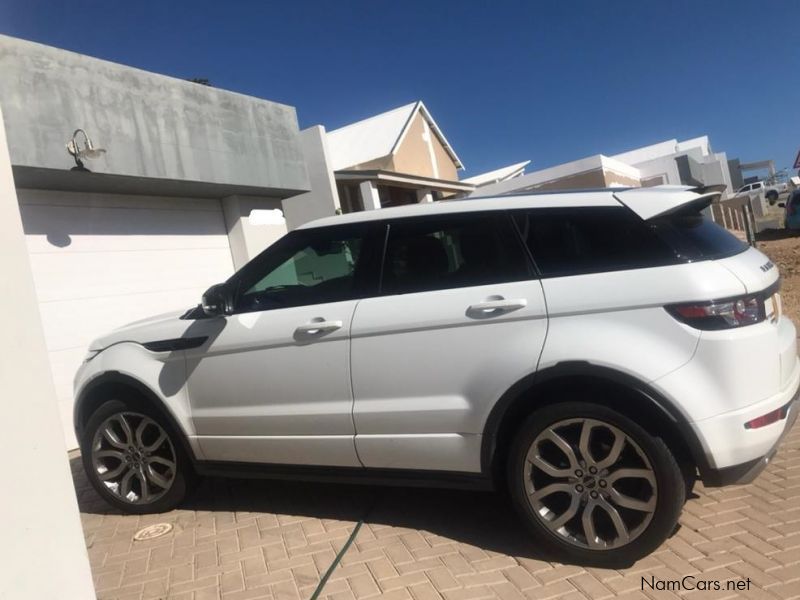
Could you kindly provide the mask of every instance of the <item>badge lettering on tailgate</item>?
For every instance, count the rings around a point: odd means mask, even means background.
[[[762,272],[766,272],[768,271],[774,267],[774,263],[771,261],[767,261],[767,262],[760,266],[760,270],[764,271]]]

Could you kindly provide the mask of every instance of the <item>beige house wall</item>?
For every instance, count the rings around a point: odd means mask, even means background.
[[[624,175],[614,171],[604,171],[605,186],[610,187],[618,187],[622,186],[627,187],[641,187],[641,182],[639,178],[627,175]]]
[[[531,188],[537,190],[556,190],[573,189],[602,188],[606,186],[605,172],[601,169],[589,171],[541,183]]]
[[[626,186],[635,187],[641,187],[640,179],[601,168],[600,168],[556,179],[538,184],[526,189],[541,191],[552,190],[585,189]]]
[[[444,146],[433,132],[431,132],[433,147],[439,171],[439,178],[449,180],[458,180],[457,168]]]
[[[395,172],[449,180],[457,180],[457,168],[437,136],[429,129],[430,140],[433,148],[433,156],[439,173],[435,172],[428,143],[424,140],[425,124],[424,117],[418,112],[409,127],[405,136],[394,156],[391,169]]]

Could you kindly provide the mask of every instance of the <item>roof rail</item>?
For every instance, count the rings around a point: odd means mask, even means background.
[[[606,187],[604,188],[581,188],[534,191],[517,191],[509,193],[484,195],[482,196],[470,196],[460,199],[467,200],[507,197],[541,195],[572,194],[580,193],[615,192],[619,192],[634,189],[648,189],[646,188],[622,187]]]

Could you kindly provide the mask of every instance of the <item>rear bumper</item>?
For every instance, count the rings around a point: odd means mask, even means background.
[[[800,411],[800,389],[798,387],[789,403],[787,403],[788,410],[786,418],[774,425],[782,425],[783,429],[778,438],[765,455],[742,463],[722,468],[708,468],[700,470],[700,477],[706,487],[716,487],[730,485],[748,484],[755,480],[773,458],[784,438],[792,428]]]

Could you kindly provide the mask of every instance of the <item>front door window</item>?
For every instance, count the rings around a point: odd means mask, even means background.
[[[330,227],[317,230],[300,230],[287,236],[246,266],[236,277],[236,293],[234,303],[234,313],[249,312],[335,302],[358,298],[363,290],[361,275],[363,235],[365,228],[345,229]]]

